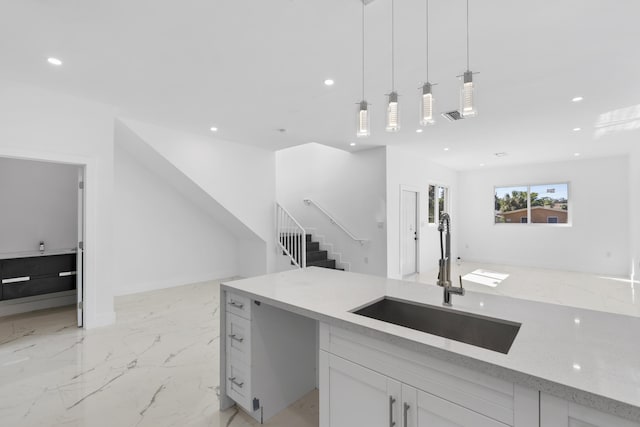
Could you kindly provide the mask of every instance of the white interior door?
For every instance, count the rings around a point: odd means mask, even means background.
[[[84,207],[85,203],[84,190],[84,167],[78,167],[78,199],[77,210],[78,214],[77,243],[76,277],[77,299],[77,319],[78,327],[83,327],[84,323],[83,315],[84,281],[84,233],[85,211]]]
[[[418,238],[418,230],[417,226],[418,222],[418,193],[414,191],[402,190],[401,211],[402,219],[401,224],[401,249],[402,259],[401,263],[403,276],[413,274],[417,272]]]

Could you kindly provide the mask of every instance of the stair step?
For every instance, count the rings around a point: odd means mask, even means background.
[[[329,259],[326,260],[314,261],[307,262],[307,267],[315,266],[320,267],[334,269],[336,268],[335,264],[335,260]]]
[[[309,252],[320,251],[319,242],[315,242],[311,241],[306,243],[306,251]]]
[[[306,256],[307,264],[311,261],[316,261],[327,260],[328,258],[328,252],[325,250],[321,250],[317,251],[307,251]]]

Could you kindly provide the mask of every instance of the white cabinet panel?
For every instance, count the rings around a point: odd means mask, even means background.
[[[400,410],[401,402],[400,383],[361,366],[329,354],[328,359],[328,406],[320,409],[328,413],[328,427],[351,427],[356,426],[379,427],[400,427]]]
[[[402,383],[402,427],[507,427],[504,424],[461,406],[420,390],[414,388]]]
[[[497,421],[458,405],[428,393],[418,390],[417,393],[417,407],[416,409],[417,427],[505,427],[506,425]]]
[[[231,313],[227,313],[226,326],[226,344],[230,359],[234,361],[238,361],[251,366],[251,322],[248,320]]]
[[[226,309],[228,313],[232,313],[239,316],[247,319],[251,319],[251,302],[250,298],[233,293],[227,291],[226,296]]]
[[[564,400],[547,394],[541,393],[540,400],[540,427],[640,427],[640,423],[630,421]]]

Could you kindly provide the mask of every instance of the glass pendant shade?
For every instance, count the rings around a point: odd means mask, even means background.
[[[370,123],[369,116],[368,103],[364,100],[359,103],[357,122],[357,132],[356,137],[368,137],[370,134]]]
[[[398,94],[395,92],[391,92],[389,95],[387,111],[386,130],[388,132],[395,132],[399,130],[398,100]]]
[[[460,113],[464,118],[477,116],[477,111],[475,107],[475,97],[474,86],[472,78],[472,71],[466,71],[463,75],[463,86],[461,87],[460,98]]]
[[[432,85],[429,83],[425,83],[422,88],[421,108],[420,115],[420,125],[425,126],[435,123],[433,116],[433,103],[434,101],[432,93]]]

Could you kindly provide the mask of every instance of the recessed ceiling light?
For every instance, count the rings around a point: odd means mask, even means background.
[[[579,127],[575,127],[577,128],[573,128],[573,131],[578,132],[576,131],[581,131],[581,128]]]
[[[484,163],[480,163],[479,166],[482,167],[486,165]]]
[[[422,133],[423,131],[423,129],[418,129],[417,128],[416,133]]]
[[[356,146],[356,143],[355,142],[351,142],[350,145],[351,146]]]
[[[572,102],[579,102],[583,100],[583,97],[579,96],[572,98]]]
[[[51,65],[60,66],[64,63],[59,59],[54,57],[49,57],[47,60]]]
[[[444,148],[444,151],[449,151],[449,150],[448,146],[447,148]]]
[[[218,128],[214,126],[215,127],[211,127],[210,130],[213,132],[217,132],[218,130]]]
[[[573,365],[573,369],[577,371],[580,371],[581,369],[581,367],[578,363],[574,363]]]
[[[324,79],[324,84],[327,86],[331,86],[335,83],[333,79],[326,79],[325,81]]]
[[[582,154],[578,152],[574,153],[575,158],[576,157],[578,157]]]

